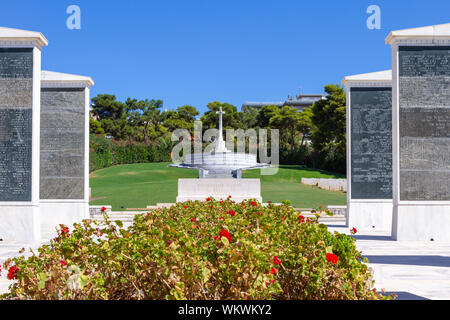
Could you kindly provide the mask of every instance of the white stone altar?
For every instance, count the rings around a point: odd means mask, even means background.
[[[197,201],[195,200],[204,201],[209,197],[212,197],[217,200],[226,200],[231,195],[233,200],[237,202],[242,202],[243,200],[252,199],[262,202],[260,179],[179,179],[178,184],[178,196],[176,202]]]

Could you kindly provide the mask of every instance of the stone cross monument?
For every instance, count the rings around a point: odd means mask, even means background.
[[[215,113],[219,114],[219,132],[218,137],[216,142],[215,151],[213,152],[218,153],[226,153],[230,152],[226,147],[225,142],[223,139],[223,115],[226,112],[222,111],[222,107],[220,107],[220,111],[219,111]]]

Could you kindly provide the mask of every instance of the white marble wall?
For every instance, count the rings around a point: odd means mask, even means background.
[[[302,184],[319,187],[321,189],[332,191],[342,191],[347,192],[347,179],[335,179],[313,178],[302,178]]]

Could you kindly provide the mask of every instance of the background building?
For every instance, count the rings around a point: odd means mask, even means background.
[[[274,105],[279,107],[290,106],[296,108],[300,112],[305,108],[312,107],[313,103],[319,100],[327,98],[325,94],[300,94],[294,97],[288,96],[288,99],[284,102],[245,102],[242,106],[242,108],[247,107],[251,107],[260,109],[265,106]]]

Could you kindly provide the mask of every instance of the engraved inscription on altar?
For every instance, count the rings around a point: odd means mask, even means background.
[[[450,201],[450,59],[450,47],[444,46],[405,47],[401,46],[399,50],[399,101],[400,111],[399,115],[400,147],[400,200],[407,201]]]
[[[351,88],[351,191],[352,199],[392,199],[392,88]]]

